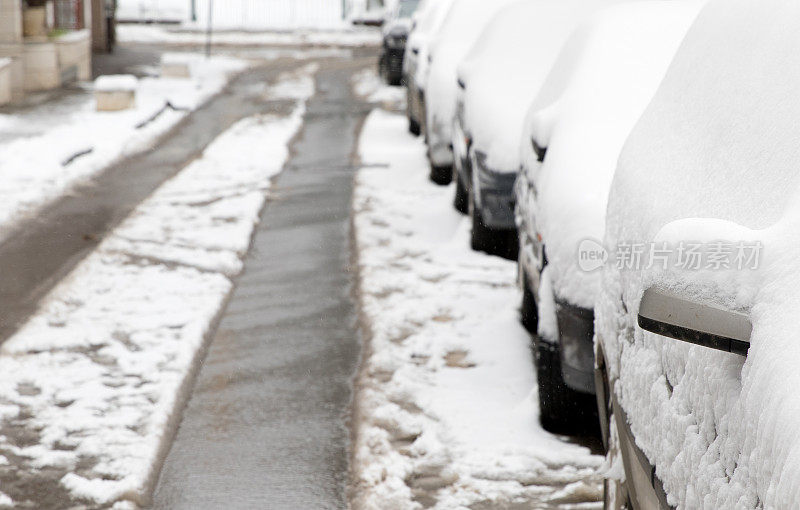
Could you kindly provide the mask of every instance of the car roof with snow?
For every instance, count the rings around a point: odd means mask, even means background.
[[[542,109],[531,116],[530,137],[522,142],[531,146],[531,138],[548,151],[542,165],[532,165],[538,190],[537,226],[543,236],[552,270],[554,290],[557,297],[578,306],[592,307],[599,285],[599,273],[580,271],[575,249],[583,238],[601,239],[604,231],[604,214],[618,156],[626,138],[655,92],[685,34],[703,3],[694,0],[666,2],[658,0],[619,3],[606,7],[576,31],[566,45],[534,105]]]
[[[442,25],[429,50],[432,60],[426,88],[426,105],[429,119],[439,119],[428,124],[429,137],[437,124],[449,127],[455,114],[457,85],[457,66],[466,55],[487,24],[498,11],[513,0],[454,0]]]
[[[518,145],[525,115],[561,48],[573,29],[599,8],[616,0],[519,0],[503,8],[486,27],[458,68],[458,77],[466,86],[464,97],[464,118],[476,149],[487,154],[487,162],[494,171],[516,172],[519,167]]]

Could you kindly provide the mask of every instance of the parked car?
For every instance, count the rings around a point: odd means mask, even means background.
[[[513,0],[455,0],[438,32],[436,39],[432,42],[430,50],[431,62],[425,90],[426,137],[431,180],[439,184],[451,183],[453,166],[452,127],[456,112],[457,82],[457,66],[467,54],[486,26],[500,9]]]
[[[797,235],[800,218],[800,142],[798,135],[800,67],[793,65],[800,42],[800,4],[777,0],[711,0],[703,9],[685,39],[657,93],[625,144],[611,189],[607,213],[606,246],[620,262],[605,265],[597,307],[598,399],[610,440],[622,456],[626,480],[621,485],[609,483],[609,505],[631,500],[633,508],[796,508],[800,499],[800,403],[798,399],[800,347],[796,319],[800,313],[800,246]],[[650,257],[638,262],[630,256],[639,245]]]
[[[407,113],[409,130],[412,134],[419,135],[424,132],[425,113],[424,108],[424,87],[427,80],[429,65],[429,45],[445,18],[453,0],[422,0],[413,18],[411,31],[407,41],[403,63],[403,80],[405,84],[407,96]]]
[[[601,286],[599,268],[580,258],[587,240],[595,239],[598,247],[603,235],[606,203],[618,156],[626,138],[656,90],[676,50],[699,8],[696,1],[669,2],[645,0],[606,6],[571,36],[532,107],[521,142],[524,165],[517,182],[517,217],[520,240],[519,272],[523,289],[522,318],[526,327],[537,332],[534,342],[542,426],[551,431],[564,432],[597,429],[593,345],[594,303]]]
[[[565,41],[581,20],[601,6],[609,4],[609,0],[518,0],[503,8],[488,24],[468,54],[458,67],[459,90],[451,142],[454,159],[453,178],[456,182],[454,205],[458,211],[470,213],[472,221],[471,245],[475,249],[516,259],[518,250],[514,213],[514,199],[513,186],[521,164],[519,146],[525,116]]]
[[[412,17],[418,6],[420,0],[400,0],[387,18],[382,31],[383,37],[382,50],[379,60],[379,67],[380,73],[388,85],[400,85],[403,77],[403,62],[406,44],[412,23]]]

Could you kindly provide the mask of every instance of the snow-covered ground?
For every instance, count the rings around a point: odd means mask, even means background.
[[[71,187],[95,175],[116,160],[147,150],[162,135],[171,129],[192,110],[197,108],[226,85],[231,76],[247,67],[246,61],[225,57],[205,58],[189,55],[192,79],[180,79],[153,77],[141,79],[138,84],[135,109],[118,112],[96,112],[94,98],[89,94],[64,102],[43,105],[25,113],[0,114],[0,236],[8,230],[9,225],[22,216],[34,214],[38,208],[67,192]],[[187,111],[166,110],[151,122],[137,128],[164,107],[167,100],[176,107]],[[81,153],[86,153],[69,162],[71,158]]]
[[[379,77],[376,68],[366,68],[359,72],[355,73],[351,79],[354,94],[369,102],[380,103],[388,110],[405,108],[406,92],[404,87],[390,87],[385,85],[383,80]]]
[[[545,432],[538,423],[536,382],[528,335],[518,322],[518,293],[515,263],[469,250],[469,222],[452,208],[452,189],[430,184],[423,141],[407,134],[405,116],[376,109],[368,118],[359,141],[363,166],[357,176],[354,204],[354,220],[360,277],[359,292],[367,341],[362,369],[357,381],[354,457],[355,509],[400,509],[432,506],[446,509],[522,503],[532,508],[560,506],[597,507],[602,494],[602,479],[597,472],[604,460],[585,447]]]
[[[372,46],[381,44],[381,31],[375,28],[358,27],[339,30],[302,30],[284,31],[215,31],[212,36],[212,42],[216,45],[302,45],[351,47]],[[204,44],[207,38],[205,30],[201,27],[196,29],[189,27],[182,28],[166,25],[154,25],[120,24],[117,28],[118,41],[125,43],[148,43],[189,45]]]
[[[280,171],[288,155],[288,143],[301,126],[306,98],[314,93],[312,77],[317,67],[309,65],[283,77],[272,97],[298,99],[296,108],[288,117],[258,116],[240,121],[207,147],[204,154],[146,200],[89,256],[49,294],[34,317],[0,348],[0,427],[0,462],[32,477],[59,475],[58,483],[74,497],[121,509],[134,508],[145,499],[176,417],[175,412],[205,344],[232,287],[231,277],[239,272],[272,177]]]

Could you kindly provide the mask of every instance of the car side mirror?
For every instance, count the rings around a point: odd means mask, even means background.
[[[746,356],[749,349],[752,330],[752,324],[748,315],[741,312],[728,310],[712,304],[702,303],[686,299],[678,295],[655,288],[649,288],[644,293],[638,313],[638,324],[644,330],[675,339],[710,348]]]
[[[531,138],[532,147],[535,154],[539,162],[543,162],[546,156],[547,148],[545,147],[541,147],[534,138]]]

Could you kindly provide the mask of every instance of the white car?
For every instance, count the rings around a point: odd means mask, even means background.
[[[598,9],[613,0],[518,0],[501,9],[483,31],[468,54],[458,67],[459,92],[452,136],[454,163],[453,177],[456,182],[455,207],[462,212],[469,212],[472,218],[472,248],[513,258],[517,257],[517,235],[514,217],[514,183],[521,164],[519,144],[526,114],[566,40],[578,24]]]
[[[448,184],[452,177],[453,153],[451,145],[453,123],[456,111],[457,83],[457,66],[467,54],[486,26],[500,9],[513,0],[454,0],[430,48],[431,62],[425,89],[426,139],[428,146],[428,156],[431,168],[430,179],[439,184]]]
[[[656,91],[678,47],[701,6],[696,0],[643,0],[606,6],[575,32],[565,46],[532,108],[522,141],[524,165],[516,189],[520,241],[519,272],[524,289],[522,317],[527,328],[538,333],[534,339],[542,426],[554,432],[574,432],[597,428],[593,346],[594,303],[599,292],[602,261],[580,259],[584,249],[601,246],[607,199],[618,157],[625,140]]]
[[[610,439],[621,450],[625,474],[607,495],[609,506],[630,500],[634,508],[795,509],[800,502],[800,369],[800,344],[797,323],[800,312],[800,138],[800,66],[796,65],[800,36],[800,3],[782,0],[711,0],[702,10],[685,39],[657,93],[629,137],[620,158],[609,198],[605,242],[612,263],[606,264],[596,308],[598,378],[606,398],[599,400],[604,414],[611,412]]]
[[[453,0],[422,0],[419,5],[412,19],[412,28],[405,46],[405,53],[403,61],[403,81],[406,87],[407,99],[407,115],[409,123],[409,130],[413,135],[418,135],[424,132],[425,111],[424,106],[424,86],[427,80],[429,57],[428,52],[431,40],[435,35],[444,20]]]

